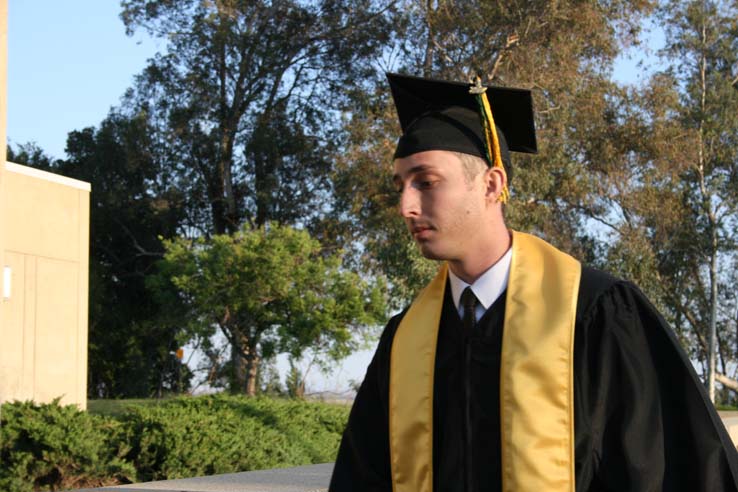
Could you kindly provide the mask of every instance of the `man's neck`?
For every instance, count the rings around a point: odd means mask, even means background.
[[[471,285],[485,272],[496,263],[507,252],[511,245],[511,236],[509,231],[505,228],[503,233],[496,234],[494,240],[488,241],[486,247],[480,247],[479,252],[472,257],[453,260],[448,260],[449,267],[455,275],[465,282]]]

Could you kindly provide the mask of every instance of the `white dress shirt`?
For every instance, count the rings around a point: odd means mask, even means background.
[[[460,300],[462,293],[467,286],[471,287],[472,291],[479,301],[476,308],[475,316],[477,321],[482,317],[484,313],[498,298],[505,290],[507,286],[511,262],[512,250],[511,247],[501,258],[478,278],[471,286],[459,278],[449,268],[449,279],[451,290],[452,298],[460,317],[463,319],[463,305],[461,305]]]

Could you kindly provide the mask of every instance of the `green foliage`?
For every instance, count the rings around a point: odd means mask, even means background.
[[[70,132],[67,142],[68,159],[59,165],[57,172],[91,183],[90,248],[90,308],[89,395],[96,398],[147,397],[177,390],[178,371],[184,371],[185,378],[189,375],[172,353],[179,346],[178,327],[167,318],[167,313],[175,309],[176,305],[159,303],[146,292],[145,279],[163,253],[160,237],[171,237],[184,221],[184,195],[167,177],[160,158],[158,144],[150,136],[150,123],[142,113],[130,118],[118,113],[113,112],[97,127]]]
[[[258,381],[257,385],[261,395],[272,397],[279,397],[285,395],[285,389],[282,384],[280,375],[275,360],[263,360],[258,375]]]
[[[117,417],[122,415],[128,411],[133,407],[158,405],[166,400],[156,399],[95,399],[93,400],[87,399],[87,411],[91,414],[112,417]]]
[[[337,452],[350,409],[348,406],[311,402],[294,399],[273,400],[264,398],[248,399],[242,397],[233,400],[246,411],[253,411],[264,424],[274,428],[284,435],[299,454],[301,460],[308,459],[298,464],[322,463],[334,460]],[[247,405],[254,410],[246,410]]]
[[[134,409],[122,418],[131,450],[128,456],[135,464],[141,480],[156,480],[309,464],[330,461],[335,455],[346,418],[346,409],[319,404],[307,404],[296,401],[217,396],[204,398],[187,398],[171,400],[160,406]]]
[[[289,363],[290,367],[286,377],[285,386],[287,391],[287,395],[292,398],[303,398],[305,389],[305,376],[293,359],[290,359]]]
[[[356,274],[342,268],[340,256],[323,251],[318,243],[305,231],[273,224],[268,224],[253,231],[246,227],[232,235],[217,235],[192,241],[181,238],[165,242],[166,254],[159,266],[159,275],[149,279],[149,286],[155,293],[170,292],[170,283],[178,290],[186,308],[183,314],[192,333],[206,338],[219,328],[247,365],[247,373],[240,389],[256,393],[256,376],[260,361],[277,353],[287,353],[298,360],[307,350],[316,356],[316,362],[326,364],[330,360],[338,360],[350,354],[358,344],[357,335],[367,335],[366,328],[384,320],[382,285],[369,285]]]
[[[123,458],[128,449],[122,437],[120,424],[112,419],[88,414],[72,406],[61,406],[57,403],[38,405],[28,402],[7,403],[2,405],[0,419],[0,490],[18,492],[88,487],[125,483],[135,479],[135,469]]]
[[[144,408],[134,408],[122,418],[127,440],[131,446],[129,457],[135,464],[140,479],[145,481],[206,475],[284,466],[300,461],[300,457],[291,446],[285,437],[250,414],[249,408],[210,399],[183,399],[172,401],[160,406]]]
[[[599,242],[603,266],[639,283],[674,327],[691,359],[702,367],[697,370],[709,379],[712,328],[716,335],[718,372],[736,380],[736,283],[735,266],[738,262],[738,93],[734,84],[738,55],[738,7],[733,1],[660,1],[655,15],[665,34],[665,47],[660,53],[663,69],[638,87],[626,87],[613,92],[602,108],[602,117],[592,120],[591,130],[582,136],[591,159],[584,179],[591,184],[577,202],[581,211],[608,229]]]
[[[330,129],[337,123],[333,110],[337,110],[346,88],[357,87],[382,53],[391,27],[387,17],[395,3],[364,0],[289,0],[277,2],[224,0],[212,3],[195,0],[124,0],[121,15],[129,34],[139,29],[166,41],[166,50],[149,61],[126,102],[132,111],[145,111],[155,120],[155,134],[167,143],[171,176],[190,187],[189,195],[205,202],[200,208],[209,214],[204,223],[208,231],[219,234],[236,232],[244,221],[259,227],[269,221],[306,224],[325,212],[326,197],[330,194],[328,149],[334,144]]]
[[[153,404],[138,401],[116,417],[90,415],[71,406],[64,407],[54,404],[9,403],[2,406],[2,426],[0,430],[0,490],[12,492],[98,486],[139,481],[168,479],[329,462],[335,457],[348,414],[349,407],[297,400],[214,396],[194,398],[177,398]]]
[[[30,166],[39,169],[47,171],[52,171],[57,163],[52,158],[45,154],[43,150],[34,143],[19,144],[15,149],[12,145],[8,144],[6,157],[7,161]]]

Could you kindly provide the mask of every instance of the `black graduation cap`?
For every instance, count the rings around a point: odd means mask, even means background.
[[[488,161],[480,106],[477,99],[470,91],[471,84],[430,79],[387,73],[403,133],[398,142],[395,158],[405,157],[414,153],[429,150],[445,150],[461,152],[482,157]],[[502,159],[506,166],[510,164],[508,151],[537,153],[532,105],[532,96],[529,90],[491,86],[486,91],[497,132]]]

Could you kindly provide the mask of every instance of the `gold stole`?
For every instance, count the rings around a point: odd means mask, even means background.
[[[581,266],[576,260],[534,236],[513,231],[511,267],[507,290],[500,375],[502,492],[575,492],[574,454],[573,365],[574,327]],[[437,338],[448,268],[445,262],[437,275],[415,300],[400,323],[392,344],[390,374],[390,457],[394,492],[433,492],[433,379]]]

